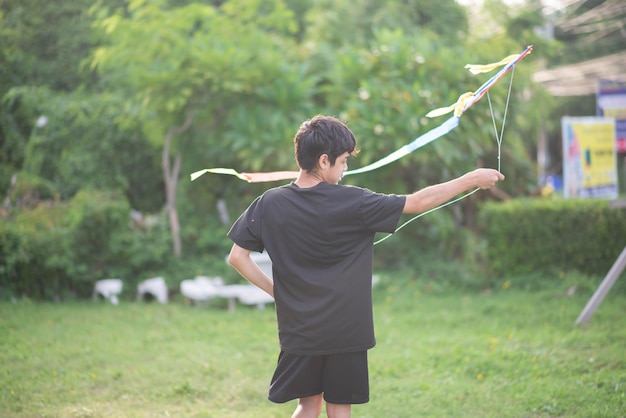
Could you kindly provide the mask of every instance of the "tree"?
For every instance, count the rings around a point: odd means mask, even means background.
[[[490,75],[474,76],[462,67],[467,63],[493,62],[520,50],[514,43],[491,42],[479,56],[476,49],[466,45],[451,47],[438,42],[436,37],[425,32],[405,35],[400,31],[380,30],[375,36],[369,49],[346,49],[329,72],[328,100],[331,106],[342,111],[361,140],[362,148],[355,165],[365,165],[391,152],[443,122],[445,118],[431,119],[424,117],[430,110],[455,102],[461,94],[478,88]],[[487,97],[464,115],[458,129],[410,156],[394,163],[394,168],[383,169],[367,178],[367,184],[381,184],[385,190],[403,185],[397,192],[408,192],[462,173],[479,164],[497,168],[498,149]],[[527,97],[537,94],[529,85],[532,63],[530,59],[521,64],[516,74],[504,133],[503,168],[508,174],[515,172],[502,187],[511,195],[523,193],[535,182],[529,152],[532,148],[533,136],[522,135],[524,131],[533,131],[533,124],[541,118],[540,107],[527,101]],[[498,130],[503,122],[509,77],[492,87],[490,97]]]
[[[161,182],[153,175],[158,173],[158,153],[144,138],[137,124],[128,124],[122,127],[115,126],[125,99],[113,93],[90,94],[80,91],[69,93],[55,92],[45,87],[15,87],[5,95],[0,111],[5,117],[3,126],[6,142],[20,144],[22,166],[15,170],[19,178],[26,176],[35,176],[43,180],[60,200],[68,200],[83,188],[118,191],[124,193],[134,209],[145,211],[159,210],[162,204]],[[9,196],[14,197],[11,190]]]
[[[36,0],[1,0],[0,5],[0,36],[3,41],[0,45],[0,98],[12,87],[29,85],[34,86],[46,86],[55,91],[72,91],[85,81],[80,69],[80,62],[87,57],[95,41],[90,35],[91,18],[86,11],[93,2],[89,0],[75,0],[60,2],[40,2]],[[120,0],[112,0],[109,4],[118,4]]]
[[[13,88],[28,86],[47,87],[53,91],[68,92],[77,88],[85,81],[79,69],[80,61],[87,57],[92,44],[90,33],[91,20],[86,11],[92,0],[75,0],[63,2],[39,2],[35,0],[0,0],[0,86],[0,100]],[[0,193],[5,194],[10,183],[9,179],[21,169],[26,145],[32,128],[38,115],[34,119],[26,120],[14,117],[11,113],[14,109],[3,105],[0,109]],[[16,131],[23,132],[25,136],[15,136]]]
[[[440,0],[436,2],[425,0],[405,0],[401,1],[389,0],[309,0],[310,8],[305,14],[303,32],[308,42],[323,43],[335,46],[350,45],[367,45],[376,31],[381,29],[398,30],[408,33],[418,30],[436,32],[439,39],[445,43],[452,44],[460,40],[461,36],[468,31],[468,23],[463,7],[453,0]]]
[[[104,8],[94,8],[98,25],[103,31],[105,45],[95,51],[92,64],[109,87],[126,89],[132,93],[133,105],[131,115],[139,119],[147,136],[162,147],[162,167],[166,201],[173,241],[173,252],[177,255],[183,253],[176,199],[182,158],[181,150],[183,145],[173,139],[180,136],[188,141],[199,129],[213,130],[222,123],[230,104],[254,94],[261,87],[282,76],[289,67],[290,45],[288,35],[295,30],[293,17],[282,1],[232,0],[215,7],[194,3],[176,8],[168,8],[165,2],[135,0],[128,3],[128,7],[110,12]]]
[[[555,65],[573,63],[614,53],[623,51],[626,40],[626,32],[624,26],[626,19],[626,2],[619,0],[573,0],[563,9],[554,15],[554,37],[563,43],[564,47],[550,62]]]

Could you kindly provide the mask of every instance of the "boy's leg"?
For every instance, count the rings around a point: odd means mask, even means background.
[[[329,355],[324,369],[323,386],[322,390],[324,399],[328,405],[337,405],[336,409],[341,409],[340,406],[345,405],[361,404],[369,402],[369,385],[368,372],[367,351],[361,351]],[[331,406],[331,410],[335,407]]]
[[[275,371],[271,381],[268,398],[273,402],[278,403],[285,403],[298,398],[303,405],[302,407],[307,409],[312,400],[317,396],[321,396],[323,390],[322,379],[324,360],[324,356],[303,356],[281,351]],[[320,403],[320,412],[321,410],[321,400]]]
[[[351,404],[333,404],[326,402],[326,410],[328,418],[351,418]]]
[[[321,414],[323,400],[321,392],[320,394],[302,398],[299,399],[297,407],[292,416],[292,418],[316,418]]]
[[[368,402],[369,398],[367,351],[315,356],[300,356],[281,351],[276,369],[270,387],[269,399],[273,402],[282,403],[295,399],[299,399],[298,405],[291,418],[299,418],[318,417],[321,412],[324,399],[326,402],[326,410],[329,418],[339,418],[350,417],[351,411],[351,404],[360,404]]]

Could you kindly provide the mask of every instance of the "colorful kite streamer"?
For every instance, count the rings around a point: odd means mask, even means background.
[[[459,125],[460,117],[477,102],[505,75],[513,69],[515,65],[532,52],[532,46],[528,46],[522,53],[509,56],[498,62],[484,65],[469,64],[464,67],[474,74],[488,72],[504,65],[504,67],[474,92],[468,92],[461,95],[455,104],[428,112],[427,117],[435,117],[454,112],[453,116],[437,127],[427,132],[406,145],[383,158],[366,166],[353,170],[345,171],[344,176],[372,171],[396,161],[435,140],[447,134]],[[250,183],[276,181],[297,178],[298,171],[282,171],[272,172],[240,173],[230,168],[211,168],[198,171],[191,174],[192,181],[206,173],[223,174],[232,175]]]

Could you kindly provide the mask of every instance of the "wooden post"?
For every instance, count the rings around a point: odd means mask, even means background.
[[[620,275],[626,266],[626,248],[625,246],[621,253],[592,297],[576,321],[576,325],[584,324],[589,320],[608,292],[614,283]]]

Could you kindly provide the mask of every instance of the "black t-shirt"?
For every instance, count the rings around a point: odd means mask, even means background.
[[[379,194],[363,188],[322,183],[310,188],[300,188],[293,183],[269,190],[255,200],[233,226],[227,235],[240,247],[253,251],[267,250],[273,265],[274,293],[281,349],[295,354],[315,355],[365,350],[375,346],[371,292],[373,241],[376,232],[394,232],[405,204],[405,196]]]

